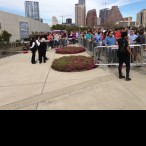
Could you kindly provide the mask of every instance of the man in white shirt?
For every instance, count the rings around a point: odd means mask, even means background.
[[[130,34],[128,35],[130,40],[130,44],[133,45],[131,44],[135,44],[135,41],[138,36],[135,34],[134,35],[134,30],[130,30]]]
[[[130,45],[134,45],[135,44],[135,40],[136,40],[138,36],[135,34],[134,35],[134,30],[131,29],[130,32],[129,36],[128,34],[130,41]],[[134,55],[134,61],[136,61],[137,52],[137,48],[133,48],[135,47],[131,48],[131,50]]]
[[[55,44],[54,42],[56,48],[57,47],[59,46],[59,42],[60,38],[59,34],[55,33],[57,34],[54,34],[54,38]]]

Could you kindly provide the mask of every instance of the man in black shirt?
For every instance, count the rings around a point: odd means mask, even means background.
[[[131,55],[133,59],[134,57],[129,47],[128,39],[128,35],[127,32],[123,32],[121,35],[121,39],[118,40],[118,42],[119,48],[117,53],[119,60],[119,69],[118,67],[119,73],[119,79],[125,78],[125,76],[122,75],[122,68],[124,62],[126,64],[126,81],[130,81],[132,79],[129,77],[130,69],[130,55]]]

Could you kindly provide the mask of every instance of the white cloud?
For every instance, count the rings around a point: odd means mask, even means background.
[[[47,21],[51,20],[52,16],[56,16],[58,19],[60,23],[62,19],[58,16],[64,15],[68,15],[68,17],[73,18],[74,21],[75,9],[75,4],[78,3],[78,0],[35,0],[38,1],[40,4],[40,16],[46,21]],[[12,11],[14,11],[16,10],[22,13],[23,11],[23,14],[25,10],[24,7],[24,0],[0,0],[0,7],[4,8],[9,9]],[[94,8],[97,9],[97,13],[99,14],[99,10],[105,7],[103,3],[105,2],[102,0],[86,0],[86,2],[87,10],[94,9]],[[106,6],[110,7],[113,5],[123,6],[128,4],[138,2],[143,0],[104,0],[109,4]],[[67,18],[64,18],[64,22],[65,20]]]

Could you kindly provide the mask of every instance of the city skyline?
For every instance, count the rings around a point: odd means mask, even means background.
[[[56,16],[60,24],[61,24],[62,20],[58,17],[61,15],[70,15],[70,18],[72,18],[74,23],[75,21],[74,8],[75,4],[79,2],[79,0],[68,1],[66,0],[54,0],[54,3],[51,2],[51,0],[38,0],[36,1],[40,3],[40,17],[43,18],[45,23],[51,24],[52,18],[52,16]],[[115,5],[119,6],[121,12],[124,18],[125,17],[132,16],[134,21],[135,19],[136,21],[136,16],[139,11],[146,8],[145,1],[143,0],[105,0],[105,1],[101,0],[86,0],[86,4],[87,12],[92,9],[96,9],[97,13],[97,16],[99,16],[99,10],[104,9],[106,5],[102,4],[106,1],[107,2],[106,8],[111,8],[111,6]],[[4,0],[0,0],[0,11],[3,11],[15,14],[22,16],[25,16],[25,9],[24,4],[25,0],[20,0],[16,2],[17,1],[11,0],[12,1]],[[131,8],[132,6],[132,10]]]

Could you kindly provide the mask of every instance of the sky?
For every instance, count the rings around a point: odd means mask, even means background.
[[[65,23],[66,18],[72,18],[74,23],[75,17],[75,4],[78,3],[78,0],[37,0],[35,1],[39,2],[40,8],[40,17],[44,19],[44,22],[49,24],[50,26],[51,24],[51,20],[53,16],[56,16],[60,24],[62,22],[62,18],[59,16],[65,15],[64,20]],[[105,6],[103,3],[107,2],[107,8],[111,8],[114,4],[115,5],[119,6],[121,12],[124,18],[125,17],[132,16],[134,21],[136,20],[136,14],[140,11],[144,9],[146,9],[146,0],[86,0],[86,7],[87,11],[92,9],[96,9],[97,10],[97,14],[99,17],[99,10],[105,8]],[[0,11],[3,11],[19,15],[24,16],[25,16],[25,11],[24,4],[25,0],[0,0]]]

